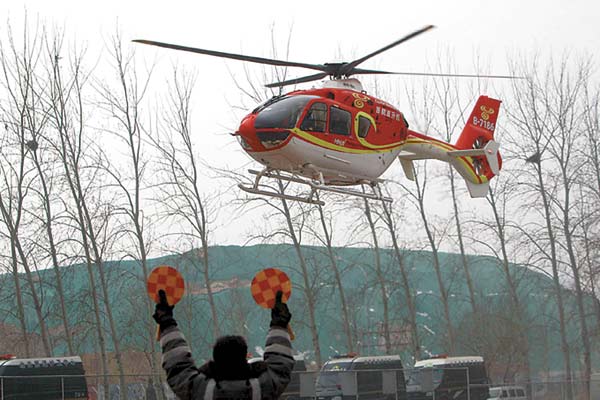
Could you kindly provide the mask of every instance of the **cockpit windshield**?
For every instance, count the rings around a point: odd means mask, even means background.
[[[266,103],[264,108],[258,110],[258,114],[254,123],[256,129],[274,128],[289,129],[295,127],[301,114],[308,102],[318,97],[309,95],[292,96],[284,97],[272,103]]]

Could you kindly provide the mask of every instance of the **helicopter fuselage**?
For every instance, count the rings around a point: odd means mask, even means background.
[[[375,181],[388,169],[395,159],[405,153],[408,160],[435,159],[452,163],[463,177],[474,184],[484,184],[495,175],[486,161],[482,163],[483,158],[456,154],[456,150],[471,149],[476,138],[480,137],[486,142],[493,138],[493,131],[474,127],[472,131],[457,143],[458,147],[445,142],[409,129],[408,124],[402,113],[390,104],[365,93],[356,79],[334,81],[322,88],[296,91],[274,97],[255,109],[244,118],[236,134],[243,149],[254,159],[269,169],[283,171],[320,181],[327,185],[352,185]],[[481,114],[482,110],[473,110]]]
[[[388,103],[350,88],[325,87],[323,88],[297,91],[269,100],[244,118],[237,133],[242,147],[253,159],[270,168],[290,172],[316,180],[320,173],[326,184],[351,185],[366,181],[373,181],[386,171],[398,155],[408,136],[408,125],[401,112]]]

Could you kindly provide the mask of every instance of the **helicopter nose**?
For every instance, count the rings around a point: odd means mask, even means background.
[[[260,149],[260,142],[257,137],[256,132],[254,128],[254,116],[250,115],[243,119],[235,135],[243,149],[247,151],[256,151]]]

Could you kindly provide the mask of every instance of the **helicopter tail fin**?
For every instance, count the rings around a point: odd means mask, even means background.
[[[477,154],[472,154],[475,160],[485,161],[483,171],[485,175],[490,175],[486,172],[491,172],[492,176],[498,174],[501,167],[501,158],[498,153],[499,145],[494,140],[494,133],[500,108],[501,101],[485,96],[480,96],[476,103],[464,128],[455,145],[458,150],[484,150]]]
[[[465,180],[470,193],[472,197],[486,197],[489,186],[489,180],[499,173],[502,161],[499,152],[499,143],[494,140],[494,133],[500,108],[501,101],[485,96],[480,96],[473,109],[465,127],[454,146],[457,149],[446,153],[454,160],[452,164],[457,168]]]

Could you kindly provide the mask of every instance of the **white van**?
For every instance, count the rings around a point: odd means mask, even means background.
[[[520,386],[500,386],[498,387],[491,387],[489,390],[490,396],[487,400],[527,400],[526,392],[524,387]]]

